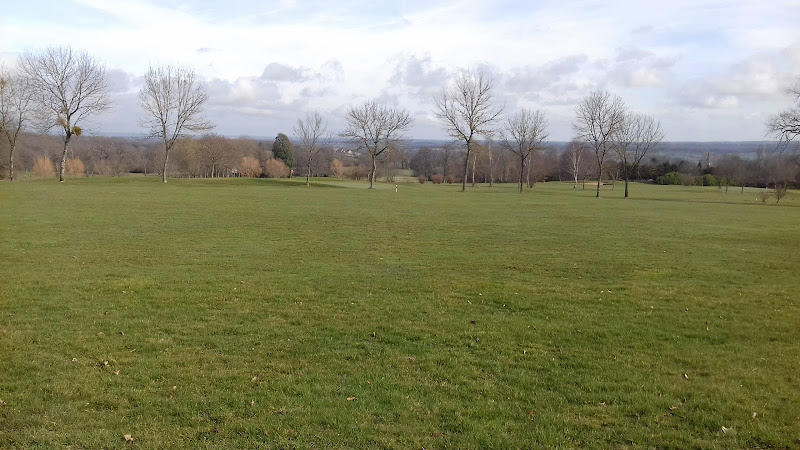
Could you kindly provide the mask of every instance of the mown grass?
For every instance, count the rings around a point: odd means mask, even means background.
[[[800,200],[794,192],[777,205],[759,203],[757,192],[633,185],[631,199],[621,199],[621,188],[604,187],[603,198],[559,182],[540,185],[520,195],[513,186],[479,187],[460,194],[457,187],[409,184],[366,190],[365,185],[318,180],[315,186],[265,180],[171,180],[165,185],[152,178],[0,182],[0,447],[140,448],[368,447],[423,448],[542,447],[793,447],[800,444],[800,317],[798,267]]]

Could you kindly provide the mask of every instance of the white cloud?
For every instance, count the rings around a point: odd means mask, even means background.
[[[620,94],[634,108],[675,121],[675,128],[698,133],[681,137],[709,141],[734,132],[761,138],[763,120],[754,120],[753,114],[765,115],[785,107],[785,88],[800,75],[800,42],[795,31],[800,8],[796,0],[675,0],[668,3],[596,0],[519,2],[507,0],[489,3],[481,0],[408,1],[391,3],[344,0],[337,2],[183,0],[179,2],[79,0],[64,0],[46,11],[31,10],[34,6],[15,2],[0,18],[5,53],[0,53],[0,61],[10,61],[17,53],[54,44],[68,44],[86,50],[108,65],[121,106],[109,115],[109,125],[136,132],[135,94],[145,71],[150,64],[178,64],[193,67],[209,86],[211,113],[220,133],[263,135],[283,130],[308,108],[330,114],[332,126],[349,104],[373,97],[401,105],[421,115],[412,134],[421,137],[443,137],[430,116],[430,97],[460,68],[483,64],[490,66],[497,77],[499,99],[510,109],[522,106],[543,108],[550,113],[553,139],[568,139],[573,106],[589,89],[604,88]],[[705,113],[728,112],[721,128],[679,123],[682,118],[702,121]],[[64,21],[62,16],[80,10],[75,20]]]

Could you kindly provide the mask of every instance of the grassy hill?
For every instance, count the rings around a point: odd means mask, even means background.
[[[792,447],[800,440],[798,253],[800,246],[800,195],[791,192],[779,205],[761,203],[756,190],[725,193],[715,188],[633,185],[630,200],[605,185],[602,198],[567,184],[547,183],[518,194],[515,185],[473,188],[462,194],[457,186],[407,183],[367,190],[364,183],[321,180],[309,189],[297,180],[169,180],[138,178],[0,182],[0,447],[140,448],[367,447],[426,448],[449,447]]]

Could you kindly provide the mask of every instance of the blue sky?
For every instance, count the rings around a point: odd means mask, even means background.
[[[764,140],[764,123],[768,116],[792,104],[785,90],[800,78],[800,0],[740,1],[673,0],[669,2],[613,1],[483,1],[467,0],[374,2],[357,0],[323,1],[291,1],[68,0],[56,1],[30,0],[5,4],[0,19],[0,61],[12,66],[20,52],[65,44],[88,52],[108,67],[113,81],[114,110],[95,120],[90,129],[107,132],[138,132],[136,96],[148,65],[179,64],[193,68],[206,83],[210,97],[206,116],[217,124],[216,132],[227,135],[273,136],[279,132],[291,132],[292,123],[307,111],[319,109],[333,130],[342,128],[345,108],[371,98],[410,109],[416,121],[411,138],[445,138],[431,111],[431,98],[462,68],[483,66],[495,76],[498,102],[509,112],[521,107],[543,109],[549,118],[551,139],[569,140],[575,105],[592,89],[605,89],[621,96],[631,108],[660,119],[668,140]]]

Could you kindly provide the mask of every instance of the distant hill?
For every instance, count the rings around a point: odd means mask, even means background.
[[[707,155],[720,157],[725,154],[737,154],[745,158],[754,158],[759,148],[774,149],[779,147],[779,143],[775,141],[721,141],[717,142],[662,142],[654,156],[690,160],[696,160],[705,159]],[[452,142],[444,140],[436,140],[412,139],[410,143],[410,150],[415,151],[422,147],[439,147]],[[563,141],[545,142],[546,146],[562,151],[568,143]]]

